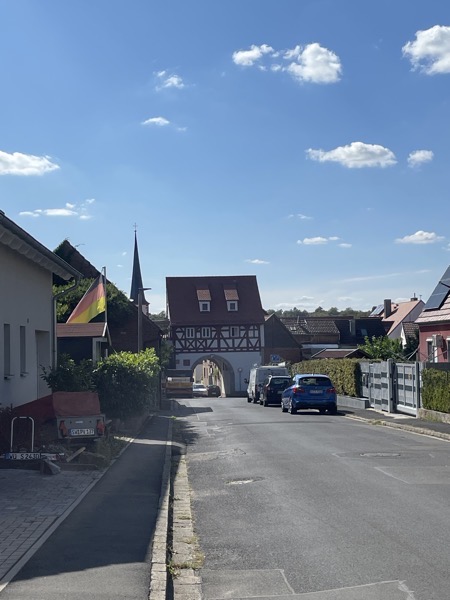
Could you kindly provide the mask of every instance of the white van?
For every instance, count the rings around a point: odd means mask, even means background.
[[[260,390],[265,379],[270,375],[290,376],[288,369],[285,367],[273,365],[268,366],[255,367],[251,369],[248,381],[247,394],[247,401],[249,402],[258,403],[260,398]]]

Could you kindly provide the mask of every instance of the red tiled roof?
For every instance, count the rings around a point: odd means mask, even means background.
[[[415,322],[419,324],[433,323],[438,322],[444,322],[442,321],[450,322],[450,292],[442,306],[438,309],[434,310],[423,310]]]
[[[101,322],[96,323],[57,323],[57,337],[63,338],[70,337],[106,337],[108,333],[107,330],[107,323]]]
[[[394,303],[392,306],[392,311],[388,318],[384,316],[384,310],[381,315],[383,321],[387,326],[387,333],[388,335],[396,329],[400,323],[407,321],[412,321],[411,315],[416,308],[422,307],[426,304],[421,300],[412,300],[407,302]]]
[[[230,286],[227,284],[228,285],[224,285],[224,289],[225,299],[228,301],[238,301],[239,299],[239,295],[237,290],[235,286]]]
[[[198,301],[211,301],[211,296],[209,288],[205,287],[202,287],[198,286],[197,289],[197,295]]]
[[[262,307],[257,283],[256,276],[205,276],[201,277],[166,277],[166,284],[167,301],[171,325],[186,325],[243,324],[264,324],[264,311]],[[211,296],[210,312],[200,312],[198,294],[199,289],[208,289]],[[228,311],[225,290],[236,290],[239,300],[238,311]]]

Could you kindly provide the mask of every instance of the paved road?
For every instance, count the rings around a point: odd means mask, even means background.
[[[1,600],[112,600],[147,600],[150,582],[150,546],[158,511],[169,421],[168,415],[160,415],[153,418],[141,433],[69,516],[0,594]]]
[[[299,600],[444,600],[449,597],[450,582],[448,542],[450,538],[450,446],[447,442],[395,429],[374,426],[340,416],[321,415],[312,411],[296,415],[282,414],[279,408],[248,404],[243,398],[185,400],[179,411],[187,444],[187,460],[190,484],[192,488],[195,526],[206,559],[201,573],[204,600],[275,597],[279,600],[298,594]]]

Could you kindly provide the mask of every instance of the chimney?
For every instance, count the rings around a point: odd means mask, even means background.
[[[416,296],[415,292],[413,295],[413,297],[411,297],[411,301],[417,301],[418,299]]]
[[[389,317],[392,313],[392,309],[391,300],[389,299],[385,299],[384,302],[384,317],[385,319]]]

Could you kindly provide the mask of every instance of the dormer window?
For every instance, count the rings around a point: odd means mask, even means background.
[[[228,312],[238,312],[238,307],[239,295],[236,286],[236,282],[231,282],[224,284],[224,291],[225,299],[227,303],[227,308]]]
[[[197,284],[197,297],[199,304],[199,308],[200,312],[210,312],[211,298],[211,294],[208,286],[204,284]]]
[[[210,302],[208,301],[201,301],[200,303],[199,301],[200,312],[210,312]]]

